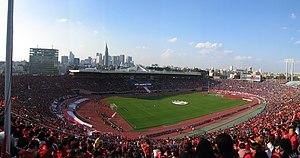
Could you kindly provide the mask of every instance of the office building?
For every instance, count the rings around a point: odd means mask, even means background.
[[[105,54],[104,58],[105,56],[104,61],[104,66],[107,67],[108,67],[110,63],[109,60],[109,56],[107,44],[106,42],[105,53]]]
[[[65,65],[66,64],[68,63],[68,56],[61,56],[61,64]]]
[[[34,48],[30,48],[29,65],[29,74],[33,74],[50,75],[58,75],[58,58],[59,50],[57,49],[52,49]]]

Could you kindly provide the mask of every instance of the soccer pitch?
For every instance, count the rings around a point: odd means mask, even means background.
[[[106,101],[111,104],[117,104],[117,112],[135,129],[144,129],[159,126],[166,126],[176,124],[182,121],[213,113],[227,109],[247,104],[247,102],[239,100],[234,100],[215,96],[207,95],[196,93],[191,93],[193,94],[188,94],[168,96],[142,97],[132,98],[134,97],[127,98],[123,97],[113,98],[106,98]],[[187,105],[175,105],[171,103],[175,100],[181,100],[189,102]]]

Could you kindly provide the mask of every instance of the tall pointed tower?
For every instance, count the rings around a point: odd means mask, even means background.
[[[105,55],[104,62],[104,66],[107,67],[109,66],[109,63],[108,58],[109,60],[108,49],[107,44],[106,42]]]

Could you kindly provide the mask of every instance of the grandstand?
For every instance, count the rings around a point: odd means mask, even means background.
[[[169,73],[134,73],[124,72],[120,73],[98,72],[77,72],[73,71],[70,76],[14,76],[12,86],[12,137],[17,142],[13,146],[12,155],[22,154],[35,140],[42,146],[36,149],[36,154],[41,156],[50,155],[54,157],[90,157],[94,156],[121,157],[151,157],[157,151],[166,156],[179,155],[189,148],[189,152],[196,154],[195,150],[198,143],[205,138],[211,143],[215,143],[216,137],[225,132],[231,135],[236,151],[240,150],[237,146],[242,143],[250,144],[256,142],[262,145],[268,144],[273,137],[277,142],[272,142],[275,147],[281,141],[288,137],[294,152],[297,148],[299,143],[294,139],[297,134],[290,136],[289,129],[298,129],[300,121],[300,105],[299,88],[287,86],[274,81],[251,82],[236,80],[209,80],[214,85],[210,87],[210,92],[216,91],[221,92],[223,96],[247,95],[264,100],[265,104],[264,108],[254,106],[244,109],[244,113],[239,115],[226,113],[217,115],[222,117],[206,120],[212,125],[208,132],[196,132],[205,131],[203,126],[192,126],[199,121],[190,120],[190,126],[185,126],[174,130],[178,136],[194,131],[192,135],[185,135],[181,138],[171,138],[161,139],[152,135],[141,135],[131,138],[122,131],[124,127],[120,127],[118,123],[114,121],[121,116],[113,112],[100,113],[108,108],[103,98],[111,94],[136,95],[147,95],[171,93],[181,93],[199,90],[203,87],[207,86],[208,78],[204,75]],[[95,124],[102,127],[97,130],[75,122],[63,113],[70,110],[68,106],[85,97],[89,97],[92,103],[89,108],[100,107],[84,118],[93,125],[94,117],[101,116],[103,122]],[[152,92],[148,94],[145,89],[136,86],[137,80],[139,84],[150,83],[146,87]],[[240,116],[248,114],[251,116],[239,123]],[[1,117],[3,123],[4,107],[1,107]],[[81,94],[81,89],[90,92],[89,94]],[[220,125],[218,119],[228,122]],[[0,84],[4,84],[4,78],[0,77]],[[88,102],[82,102],[76,106],[81,106]],[[162,136],[161,131],[156,131],[156,134]],[[214,151],[219,150],[212,145]],[[74,111],[73,116],[79,115]],[[231,123],[233,119],[235,123]]]

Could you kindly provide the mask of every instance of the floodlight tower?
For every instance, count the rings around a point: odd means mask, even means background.
[[[294,73],[294,64],[295,60],[293,59],[290,60],[291,64],[291,81],[293,81]]]
[[[286,67],[286,80],[288,80],[289,72],[289,64],[291,64],[291,68],[290,71],[291,75],[290,73],[291,79],[291,81],[293,81],[294,73],[294,67],[295,59],[291,58],[289,59],[285,59]]]
[[[288,70],[289,66],[288,68],[289,59],[285,59],[286,67],[286,80],[288,80]]]

